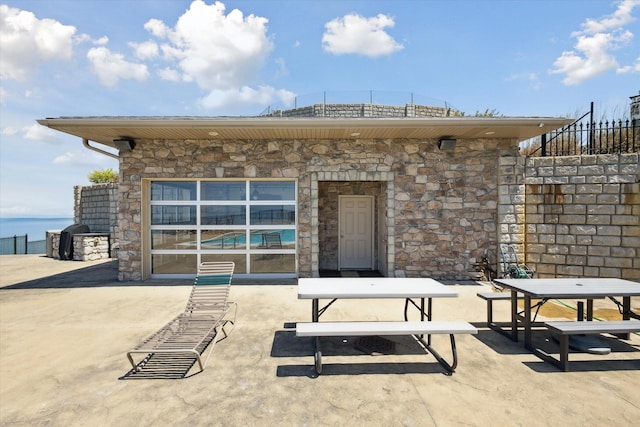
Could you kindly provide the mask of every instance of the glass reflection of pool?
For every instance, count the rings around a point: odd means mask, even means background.
[[[295,230],[290,229],[286,230],[267,230],[251,231],[250,240],[251,247],[267,247],[275,250],[274,245],[271,245],[269,239],[265,239],[265,235],[273,236],[274,235],[279,235],[279,239],[282,247],[292,247],[295,241]],[[230,232],[219,236],[213,239],[203,240],[201,244],[202,249],[223,249],[246,248],[246,233]]]

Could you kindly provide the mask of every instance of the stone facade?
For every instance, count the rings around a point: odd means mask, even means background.
[[[529,267],[535,269],[538,277],[617,277],[632,280],[640,280],[640,174],[638,153],[630,154],[559,157],[501,159],[500,231],[500,242],[515,244],[521,257]]]
[[[106,183],[88,186],[74,186],[74,223],[84,224],[88,226],[91,232],[100,233],[104,233],[111,236],[111,256],[116,258],[118,227],[118,183]]]
[[[96,233],[85,233],[81,234],[77,234],[73,236],[73,261],[92,261],[111,258],[110,252],[111,252],[110,236],[106,234]],[[59,251],[61,232],[53,232],[47,237],[51,239],[51,256],[55,259],[60,259]]]
[[[502,155],[516,156],[518,151],[516,140],[459,140],[454,150],[440,151],[436,140],[285,140],[281,141],[247,140],[137,140],[135,150],[121,154],[120,166],[119,233],[119,257],[120,280],[140,280],[144,278],[143,219],[144,179],[289,178],[298,180],[298,276],[303,277],[317,275],[320,266],[331,265],[335,256],[330,241],[336,219],[330,206],[320,206],[319,199],[328,201],[340,193],[376,195],[376,220],[377,264],[385,274],[468,280],[472,264],[480,260],[486,251],[496,250],[497,244],[498,161]]]

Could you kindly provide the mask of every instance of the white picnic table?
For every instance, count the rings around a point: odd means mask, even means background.
[[[533,322],[531,318],[532,304],[532,299],[539,299],[543,301],[550,299],[574,299],[587,301],[587,321],[593,320],[593,299],[608,298],[615,302],[619,305],[623,320],[640,317],[631,311],[631,297],[640,296],[640,283],[628,280],[616,278],[581,278],[546,278],[524,279],[494,279],[497,283],[511,290],[511,337],[513,341],[518,341],[518,327],[521,323],[524,330],[524,345],[528,350],[533,350],[531,339]],[[518,292],[524,296],[524,310],[522,315],[518,313],[517,298]],[[616,297],[622,297],[622,303],[616,300]],[[579,312],[579,317],[583,316]]]
[[[301,278],[298,282],[298,299],[312,299],[312,323],[299,323],[296,332],[299,336],[315,336],[315,351],[316,369],[319,375],[322,368],[321,361],[320,336],[334,336],[351,334],[355,336],[362,335],[414,335],[449,373],[453,372],[457,364],[457,357],[453,333],[477,333],[476,329],[466,322],[432,322],[432,298],[455,298],[459,295],[455,290],[431,278],[395,278],[383,277],[365,278]],[[320,317],[335,301],[342,299],[396,299],[404,299],[404,322],[388,321],[320,322]],[[431,334],[450,334],[451,343],[454,360],[452,364],[447,363],[431,346]],[[408,313],[410,304],[419,311],[420,321],[410,322]],[[330,301],[321,308],[320,301],[324,299]],[[422,339],[426,333],[427,340]]]

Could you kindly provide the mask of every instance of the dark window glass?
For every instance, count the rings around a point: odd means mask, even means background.
[[[175,205],[161,206],[157,205],[151,207],[151,225],[196,225],[196,206],[181,206]]]
[[[151,234],[152,238],[152,249],[197,249],[196,239],[197,235],[196,230],[152,230]]]
[[[246,200],[246,186],[245,182],[202,182],[202,200]]]
[[[287,205],[266,205],[264,206],[251,206],[251,225],[272,225],[295,224],[295,206]]]
[[[168,201],[189,200],[196,200],[197,197],[196,182],[166,181],[156,181],[151,183],[151,200],[164,200]]]
[[[201,206],[201,223],[204,225],[246,225],[246,206]]]
[[[197,274],[197,254],[154,254],[152,257],[152,274]]]
[[[201,249],[205,250],[224,249],[246,249],[246,230],[201,230]]]
[[[250,256],[251,268],[251,273],[295,273],[295,254],[255,254]]]
[[[234,274],[244,274],[247,272],[246,259],[246,254],[209,254],[203,253],[201,256],[201,262],[211,262],[232,261],[235,263]]]
[[[283,229],[281,230],[255,230],[251,231],[251,249],[295,249],[295,229]]]
[[[256,181],[250,183],[250,200],[284,200],[291,201],[295,200],[295,183],[290,181]]]

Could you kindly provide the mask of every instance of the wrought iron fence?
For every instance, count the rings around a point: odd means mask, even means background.
[[[609,121],[607,120],[595,122],[593,118],[593,102],[590,111],[568,126],[541,136],[539,146],[528,155],[535,156],[562,156],[625,153],[635,153],[640,152],[640,119],[622,119]]]
[[[0,238],[0,255],[25,254],[42,254],[46,253],[46,240],[28,241],[28,235],[25,235]]]

